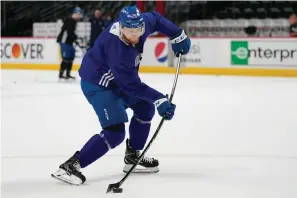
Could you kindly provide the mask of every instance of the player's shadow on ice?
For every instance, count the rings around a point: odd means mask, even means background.
[[[125,175],[125,173],[116,173],[118,174],[113,174],[102,176],[95,177],[91,178],[89,178],[86,180],[90,183],[99,182],[106,182],[108,181],[112,183],[115,183],[121,180]],[[143,177],[148,176],[152,177],[153,176],[158,176],[159,173],[132,173],[127,180],[131,179],[132,178]]]
[[[250,172],[250,169],[243,167],[233,167],[231,168],[201,168],[191,171],[186,171],[188,170],[178,172],[161,171],[157,173],[132,173],[127,180],[139,179],[139,177],[144,178],[155,179],[159,180],[160,179],[170,180],[174,179],[185,180],[198,180],[208,178],[208,179],[215,178],[224,180],[227,177],[240,177],[242,173],[246,173]],[[105,182],[115,183],[121,180],[125,175],[124,173],[116,173],[118,174],[113,174],[102,176],[100,176],[87,179],[89,183],[96,183],[100,182],[107,183]]]
[[[97,182],[95,183],[100,182],[105,182],[111,180],[109,181],[114,181],[114,183],[118,182],[124,175],[124,173],[116,173],[118,174],[112,174],[103,176],[93,177],[91,178],[87,178],[87,182],[90,183]]]

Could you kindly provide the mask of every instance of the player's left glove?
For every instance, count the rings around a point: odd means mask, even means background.
[[[188,53],[190,49],[191,43],[190,39],[187,36],[184,31],[184,30],[181,29],[177,35],[175,37],[171,38],[170,37],[170,41],[172,45],[172,49],[175,55],[178,56],[179,52],[180,53],[183,55]]]
[[[165,120],[171,120],[173,118],[176,106],[175,104],[170,103],[168,99],[165,97],[155,101],[154,103],[158,111],[159,115],[165,118]]]

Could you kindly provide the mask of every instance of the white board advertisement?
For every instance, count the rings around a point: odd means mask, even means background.
[[[211,38],[197,38],[191,38],[192,44],[189,53],[182,57],[182,67],[201,67],[214,68],[223,67],[228,68],[235,67],[250,68],[248,67],[271,68],[297,68],[297,39],[284,38],[272,39],[253,38],[251,39]],[[60,52],[60,48],[58,43],[56,43],[56,39],[28,38],[1,38],[1,63],[34,64],[52,64],[59,65],[62,60]],[[158,67],[167,67],[172,64],[171,49],[171,45],[167,38],[148,38],[144,46],[144,51],[142,57],[141,66]],[[85,51],[77,46],[74,48],[76,49],[74,64],[80,65]],[[174,58],[174,67],[178,58]]]
[[[144,51],[142,56],[142,60],[140,64],[142,66],[168,66],[168,39],[166,38],[150,38],[146,40],[144,47]]]
[[[56,39],[50,38],[49,39],[43,38],[1,38],[1,63],[21,63],[26,64],[30,63],[39,64],[59,64],[62,60],[60,50],[60,45],[56,41]],[[83,49],[75,45],[75,55],[74,64],[80,65],[84,54],[85,54],[86,49]]]
[[[297,68],[297,39],[285,38],[250,38],[242,39],[220,38],[197,38],[191,38],[191,47],[189,53],[183,56],[181,62],[181,67],[211,67],[215,68],[222,67],[228,68],[233,67],[248,67],[271,68]],[[174,59],[174,66],[177,63],[177,59]]]
[[[228,57],[229,52],[228,52],[227,48],[229,41],[228,39],[211,39],[191,38],[191,45],[190,50],[188,54],[182,56],[181,62],[181,66],[184,67],[225,67],[229,65],[229,61],[225,58]],[[174,65],[176,65],[177,61],[177,59],[174,60]]]
[[[28,63],[49,64],[55,64],[59,62],[58,55],[59,48],[57,44],[54,39],[44,39],[24,38],[1,38],[1,49],[0,53],[1,57],[1,63],[22,63],[26,64]]]
[[[230,57],[231,61],[231,65],[255,66],[256,67],[297,67],[297,39],[254,39],[252,40],[232,40],[230,43],[231,55]]]

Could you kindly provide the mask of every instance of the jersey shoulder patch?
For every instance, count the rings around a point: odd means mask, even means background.
[[[119,22],[115,22],[111,27],[109,31],[109,33],[110,33],[118,37],[121,41],[127,45],[130,45],[122,39],[120,31],[120,27]]]
[[[120,36],[119,22],[115,22],[117,23],[114,23],[111,27],[109,32],[112,34],[117,35],[115,36]]]

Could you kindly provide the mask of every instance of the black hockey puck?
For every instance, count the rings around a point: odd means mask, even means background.
[[[121,188],[113,188],[113,193],[122,193],[123,191],[123,189]]]

